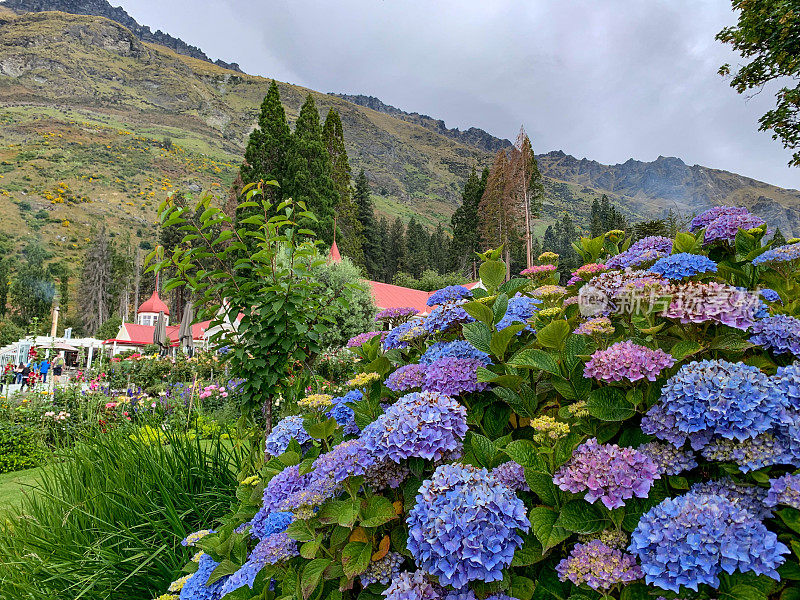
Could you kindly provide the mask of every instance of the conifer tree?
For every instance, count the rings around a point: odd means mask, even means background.
[[[474,252],[480,252],[482,245],[479,233],[479,207],[481,199],[484,193],[489,175],[489,169],[485,168],[479,178],[474,167],[465,184],[462,196],[462,203],[452,216],[451,221],[453,236],[450,246],[450,257],[452,268],[461,271],[469,268],[473,279],[477,278],[477,267]]]
[[[373,255],[372,262],[374,268],[373,277],[382,281],[391,281],[387,276],[387,249],[389,248],[390,236],[388,223],[385,217],[381,217],[377,229],[376,243],[377,249],[376,254]]]
[[[591,209],[591,218],[590,233],[591,237],[596,237],[601,235],[605,232],[603,228],[603,223],[601,213],[600,201],[596,198],[593,201]]]
[[[401,263],[402,269],[417,279],[428,266],[429,262],[429,249],[430,239],[427,233],[420,223],[412,216],[408,224],[406,231],[404,260]]]
[[[540,207],[544,194],[542,179],[530,140],[522,126],[514,145],[509,151],[510,157],[507,173],[504,203],[508,205],[512,211],[523,217],[524,225],[522,235],[525,245],[525,261],[528,267],[532,265],[532,222]]]
[[[251,132],[245,152],[245,162],[239,170],[244,185],[255,182],[275,180],[282,185],[286,176],[286,168],[287,154],[291,148],[292,138],[276,82],[273,80],[262,103],[257,128]],[[281,197],[281,187],[267,186],[265,190],[275,201]]]
[[[338,194],[332,177],[331,160],[324,142],[319,115],[313,97],[309,94],[301,108],[292,137],[292,143],[287,156],[287,174],[282,184],[284,197],[292,197],[296,202],[303,201],[308,209],[317,217],[317,223],[307,223],[327,245],[333,242],[334,210],[338,202]]]
[[[386,247],[376,224],[374,209],[371,197],[371,190],[364,169],[361,169],[355,180],[355,187],[353,195],[358,219],[362,232],[364,261],[367,272],[371,277],[380,278],[384,276],[383,267],[383,253]],[[384,232],[388,238],[388,225]]]
[[[496,248],[503,244],[508,277],[510,277],[511,262],[510,257],[512,241],[517,237],[516,220],[519,216],[520,208],[506,192],[508,176],[508,162],[506,152],[501,149],[496,155],[494,164],[491,170],[484,193],[479,205],[481,240],[487,248]]]
[[[87,251],[84,261],[83,271],[79,291],[79,299],[80,315],[87,333],[92,336],[111,315],[110,305],[112,298],[113,268],[113,251],[104,227],[101,227]]]
[[[323,136],[331,163],[331,175],[338,194],[338,202],[335,208],[337,228],[337,243],[341,253],[347,256],[358,266],[365,266],[362,226],[358,218],[358,208],[354,202],[351,184],[351,171],[345,146],[342,123],[338,111],[330,109],[326,118],[323,129]]]
[[[443,274],[447,272],[449,259],[448,252],[448,239],[441,224],[438,224],[436,229],[430,237],[429,249],[428,253],[429,257],[429,267],[438,273]]]
[[[397,217],[393,223],[389,232],[389,236],[386,255],[386,281],[391,282],[405,260],[405,227],[400,217]]]

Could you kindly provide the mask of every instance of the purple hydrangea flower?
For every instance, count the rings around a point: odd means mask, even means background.
[[[371,331],[359,334],[349,339],[345,346],[349,348],[359,347],[365,343],[370,341],[376,336],[380,336],[382,341],[386,337],[387,333],[386,331]]]
[[[209,555],[204,553],[200,558],[197,570],[186,582],[180,592],[179,596],[180,600],[217,600],[222,597],[222,590],[228,578],[224,577],[210,585],[206,585],[211,574],[215,570],[219,563],[213,560]]]
[[[364,429],[362,436],[367,447],[377,461],[389,459],[397,463],[412,457],[417,457],[435,461],[443,458],[447,453],[460,449],[467,430],[466,408],[450,397],[436,392],[420,392],[405,395],[392,405],[388,407],[384,413]]]
[[[750,342],[759,345],[775,354],[783,354],[790,353],[796,356],[800,356],[800,319],[790,316],[781,314],[762,319],[751,326],[750,330],[751,334]]]
[[[713,281],[704,283],[691,281],[686,283],[671,286],[668,291],[672,296],[669,306],[663,313],[664,317],[679,319],[681,323],[704,323],[709,321],[723,324],[739,329],[746,330],[755,323],[762,304],[757,294]]]
[[[704,273],[713,272],[717,271],[717,264],[705,256],[688,253],[678,253],[659,259],[649,270],[671,280],[678,280]]]
[[[430,345],[420,359],[420,364],[429,365],[439,359],[447,357],[465,359],[469,358],[481,360],[485,366],[491,364],[491,360],[488,354],[477,349],[468,342],[463,340],[458,340],[449,342],[438,342]]]
[[[510,488],[513,492],[522,491],[531,491],[531,490],[525,478],[524,467],[513,461],[508,461],[492,469],[491,474],[496,480]]]
[[[692,493],[680,497],[666,499],[643,515],[631,537],[630,551],[639,557],[646,582],[677,593],[682,585],[697,592],[699,584],[707,584],[716,589],[720,583],[718,575],[723,572],[732,573],[736,570],[779,579],[776,568],[784,562],[784,556],[790,550],[758,520],[723,496]]]
[[[584,498],[590,503],[600,500],[607,508],[612,509],[624,506],[624,500],[634,497],[646,498],[654,480],[660,478],[656,464],[644,454],[633,449],[612,444],[601,445],[593,438],[576,448],[571,459],[556,472],[553,479],[560,489],[574,493],[587,492]]]
[[[416,505],[408,514],[409,536],[407,546],[418,565],[425,571],[438,577],[439,582],[459,589],[476,580],[488,582],[503,580],[503,568],[510,566],[515,550],[523,544],[517,530],[529,531],[530,527],[524,503],[507,487],[499,484],[486,470],[466,465],[440,465],[429,480],[424,481],[416,498]]]
[[[384,383],[386,387],[396,392],[405,391],[416,388],[421,388],[425,379],[426,365],[412,363],[400,367],[388,376]]]
[[[738,508],[746,510],[754,518],[760,520],[771,517],[773,512],[764,504],[768,493],[763,488],[752,485],[745,485],[735,482],[729,478],[724,478],[719,480],[695,483],[689,491],[697,494],[722,496],[731,502]]]
[[[650,301],[656,302],[663,294],[667,281],[659,275],[647,271],[637,270],[604,272],[594,277],[585,285],[580,288],[578,295],[578,301],[582,316],[598,316],[607,315],[626,306],[631,307],[634,303],[643,304],[644,309]]]
[[[278,456],[284,453],[287,449],[292,439],[295,439],[301,446],[312,440],[304,428],[302,416],[290,416],[284,418],[275,426],[266,439],[265,450],[268,456]]]
[[[434,308],[424,321],[424,328],[431,333],[447,331],[461,324],[466,323],[473,322],[474,318],[467,314],[463,308],[457,305],[449,304],[445,304]]]
[[[424,379],[423,390],[431,392],[437,392],[451,396],[456,396],[460,394],[485,390],[489,384],[477,381],[477,369],[484,366],[483,362],[477,359],[441,358],[426,367]]]
[[[412,573],[404,572],[395,577],[388,588],[381,593],[389,600],[442,600],[444,593],[443,589],[438,585],[430,581],[427,576],[421,569]]]
[[[796,260],[800,257],[800,243],[795,243],[768,250],[751,261],[753,265],[760,265],[768,263],[773,263],[788,262]]]
[[[765,221],[756,215],[748,214],[739,214],[737,215],[725,215],[721,216],[709,223],[705,230],[704,244],[708,245],[714,242],[719,241],[730,243],[734,243],[736,235],[739,230],[747,230],[757,228],[764,225]]]
[[[252,589],[257,575],[267,564],[276,564],[298,555],[297,542],[284,533],[271,534],[259,542],[249,555],[248,560],[240,569],[228,577],[222,588],[221,597],[245,585]]]
[[[643,574],[634,557],[619,550],[608,546],[599,540],[594,540],[584,544],[576,544],[570,553],[569,557],[564,559],[555,567],[561,581],[571,581],[576,585],[587,585],[592,589],[606,591],[619,584],[627,584],[642,578]]]
[[[272,534],[284,532],[294,519],[290,512],[274,512],[270,513],[266,512],[262,506],[260,509],[249,523],[251,535],[259,539],[263,539]]]
[[[786,505],[800,510],[800,475],[787,474],[778,478],[770,479],[770,487],[765,500],[766,506],[776,506],[780,504]]]
[[[403,483],[410,473],[410,469],[404,464],[399,464],[387,458],[373,464],[364,476],[365,481],[373,490],[396,489]]]
[[[263,509],[266,513],[277,512],[282,512],[281,507],[289,497],[304,489],[310,480],[309,474],[299,475],[299,465],[293,465],[285,469],[270,479],[265,488],[263,496]]]
[[[541,300],[524,296],[515,296],[508,299],[508,305],[506,313],[503,317],[496,325],[497,329],[501,330],[515,323],[527,323],[534,315],[538,309],[537,305],[541,304]],[[525,329],[529,331],[533,331],[532,327],[528,324]]]
[[[427,306],[432,307],[437,305],[441,305],[455,303],[468,298],[472,298],[472,292],[464,286],[458,285],[448,286],[432,293],[427,302]]]
[[[638,451],[647,456],[656,464],[659,475],[664,475],[673,476],[692,469],[698,466],[693,453],[689,450],[685,450],[678,448],[671,443],[655,442],[651,442],[637,447]]]
[[[640,265],[647,262],[656,260],[669,254],[672,250],[673,244],[673,239],[661,236],[648,236],[634,243],[625,251],[608,259],[605,264],[606,268],[611,269],[622,269]]]
[[[356,435],[361,431],[355,421],[355,417],[353,409],[348,403],[357,403],[361,401],[363,397],[363,393],[359,390],[352,390],[343,396],[332,399],[332,407],[327,414],[327,418],[334,418],[345,435]]]
[[[585,335],[610,335],[614,333],[615,329],[610,319],[604,316],[590,318],[579,325],[573,332],[574,334]]]
[[[748,209],[744,207],[717,206],[703,212],[692,219],[690,226],[690,231],[695,232],[706,227],[718,218],[725,216],[730,216],[749,215]]]
[[[660,401],[650,409],[643,419],[641,426],[644,432],[673,443],[680,448],[689,437],[695,450],[699,450],[714,436],[741,441],[767,431],[785,415],[786,401],[777,385],[754,366],[720,360],[702,360],[685,365],[663,385]]]
[[[416,315],[419,311],[417,309],[410,307],[392,307],[381,310],[375,315],[375,321],[380,321],[387,320],[392,321],[405,320]]]
[[[605,350],[599,350],[593,353],[584,370],[584,377],[591,378],[606,382],[627,380],[632,382],[644,379],[655,381],[663,370],[674,365],[675,359],[669,354],[660,349],[655,350],[635,344],[629,341],[615,343]]]
[[[282,510],[299,511],[299,514],[305,516],[311,508],[318,506],[338,494],[341,489],[341,485],[347,478],[364,475],[375,462],[372,452],[367,449],[363,439],[359,438],[340,443],[330,451],[319,456],[313,463],[307,484],[287,498],[281,505]]]

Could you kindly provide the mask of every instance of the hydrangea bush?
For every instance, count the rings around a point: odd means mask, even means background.
[[[800,365],[794,365],[800,346],[800,289],[796,247],[772,248],[765,223],[742,209],[716,208],[693,219],[692,232],[631,242],[620,230],[575,244],[586,263],[563,288],[553,278],[557,257],[544,255],[520,277],[506,281],[500,249],[483,253],[479,287],[450,286],[431,295],[427,312],[392,310],[378,317],[390,330],[357,336],[348,344],[358,358],[359,374],[326,396],[311,396],[298,403],[305,413],[281,420],[266,440],[264,466],[241,483],[233,512],[190,540],[203,552],[164,598],[196,599],[267,600],[592,600],[697,599],[790,600],[800,596]]]

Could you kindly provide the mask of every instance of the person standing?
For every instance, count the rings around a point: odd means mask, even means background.
[[[41,378],[42,383],[47,383],[47,378],[50,368],[50,364],[47,358],[45,356],[39,364],[39,371]]]
[[[29,364],[21,365],[22,369],[21,370],[20,379],[21,383],[20,392],[23,392],[26,385],[30,386],[30,375],[32,371],[31,367],[31,363],[27,363]]]
[[[62,375],[64,363],[64,355],[62,351],[54,360],[52,365],[53,373],[54,384],[57,385],[59,384]]]

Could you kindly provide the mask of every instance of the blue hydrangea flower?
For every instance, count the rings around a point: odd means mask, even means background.
[[[376,561],[372,561],[367,568],[367,570],[359,576],[362,586],[366,587],[374,583],[378,583],[382,585],[387,585],[400,575],[400,566],[404,560],[403,556],[397,552],[388,552],[384,557]]]
[[[457,396],[465,393],[481,391],[487,388],[488,384],[484,382],[479,382],[477,378],[477,369],[484,366],[483,362],[477,359],[448,358],[441,358],[426,367],[424,374],[423,391],[436,392],[450,396]]]
[[[327,414],[328,418],[334,418],[343,431],[344,435],[357,435],[360,431],[359,427],[356,425],[354,411],[347,403],[359,403],[363,398],[363,393],[359,390],[352,390],[343,396],[332,399],[332,407]]]
[[[377,419],[368,425],[362,433],[362,439],[376,461],[388,459],[398,463],[412,457],[423,458],[429,460],[440,460],[449,453],[460,449],[467,430],[466,408],[450,397],[434,392],[420,392],[405,395],[392,405]]]
[[[531,325],[526,323],[532,318],[538,309],[538,304],[541,304],[541,300],[524,296],[516,296],[509,299],[507,310],[504,316],[496,325],[497,329],[501,330],[515,323],[523,323],[527,324],[524,330],[533,331]]]
[[[457,305],[449,304],[445,304],[434,308],[424,321],[424,328],[431,333],[448,331],[458,325],[465,323],[473,322],[474,320],[463,308]]]
[[[766,506],[776,506],[779,504],[787,505],[796,509],[800,509],[800,475],[796,474],[786,474],[781,477],[770,480],[770,486],[765,500]]]
[[[780,302],[782,303],[780,296],[775,290],[768,288],[763,288],[759,290],[759,294],[768,302],[773,303]]]
[[[742,441],[767,431],[777,422],[785,416],[787,402],[776,385],[756,367],[722,360],[702,360],[684,365],[662,388],[660,401],[650,409],[643,419],[641,426],[644,432],[673,443],[680,448],[689,437],[694,449],[698,450],[708,443],[713,436]]]
[[[712,441],[702,449],[702,456],[710,461],[737,463],[741,471],[746,473],[766,467],[781,464],[792,464],[795,460],[794,445],[789,438],[781,432],[782,427],[742,441],[727,439],[716,439]]]
[[[667,255],[672,251],[673,243],[673,239],[661,236],[648,236],[634,243],[625,251],[606,260],[605,264],[608,269],[623,269],[640,265],[650,261],[654,261]]]
[[[486,366],[492,362],[488,354],[477,349],[468,342],[464,340],[457,340],[449,342],[437,342],[429,346],[420,359],[419,364],[428,365],[442,358],[448,357],[465,359],[469,358],[481,360]]]
[[[772,263],[789,262],[800,258],[800,243],[795,243],[768,250],[752,260],[752,265],[760,265],[768,263]]]
[[[781,314],[759,320],[750,327],[751,336],[749,341],[775,353],[782,354],[790,353],[796,356],[800,356],[800,319],[790,316]]]
[[[240,569],[228,577],[221,589],[222,596],[246,585],[251,589],[259,572],[268,564],[276,564],[298,555],[297,542],[289,537],[286,533],[277,533],[269,536],[258,543],[249,555],[248,560]]]
[[[522,491],[531,491],[525,477],[524,468],[514,461],[508,461],[492,469],[491,474],[496,480],[510,488],[513,492]]]
[[[279,422],[273,429],[266,439],[265,451],[269,455],[274,456],[278,456],[284,453],[287,449],[292,439],[295,439],[301,446],[311,441],[311,438],[305,430],[303,426],[303,416],[287,416]]]
[[[223,587],[226,583],[226,577],[222,578],[211,585],[206,585],[211,574],[219,564],[206,554],[202,554],[199,560],[198,569],[186,582],[180,592],[179,596],[180,600],[219,600],[223,594]]]
[[[472,292],[464,286],[458,285],[451,286],[448,286],[432,293],[427,302],[427,306],[432,307],[437,305],[441,305],[458,302],[465,299],[472,297]]]
[[[262,506],[250,522],[250,532],[252,536],[259,539],[263,539],[275,533],[281,533],[285,531],[294,519],[290,512],[274,512],[268,513]]]
[[[619,549],[607,545],[598,539],[594,539],[584,544],[576,544],[571,551],[569,556],[561,561],[555,568],[561,581],[571,581],[576,585],[584,584],[593,589],[607,591],[618,585],[630,583],[641,578],[643,574],[633,556],[624,553]]]
[[[699,584],[707,584],[713,588],[719,588],[719,573],[748,572],[780,579],[776,569],[786,560],[782,555],[789,553],[789,549],[770,531],[746,510],[737,506],[725,497],[714,494],[700,494],[691,492],[680,497],[666,499],[643,515],[632,535],[629,550],[639,558],[647,583],[678,593],[682,585],[697,592]]]
[[[407,517],[409,529],[408,549],[421,569],[437,577],[440,583],[459,589],[476,580],[488,582],[503,580],[503,568],[510,566],[515,550],[523,544],[518,530],[528,531],[530,527],[525,505],[508,487],[501,485],[485,470],[468,465],[446,464],[438,467],[429,480],[424,481],[416,498],[416,504]]]
[[[415,327],[419,325],[419,322],[415,320],[411,320],[394,327],[386,336],[383,342],[384,349],[388,350],[395,349],[403,349],[409,347],[409,342],[402,339],[403,336]]]
[[[746,485],[735,482],[729,478],[724,478],[718,480],[699,482],[692,485],[689,491],[694,493],[707,495],[711,494],[725,497],[737,507],[746,510],[754,519],[763,520],[772,516],[772,511],[764,504],[768,493],[763,488],[753,485]]]
[[[678,280],[704,273],[717,271],[717,264],[705,256],[688,253],[678,253],[659,259],[649,270],[671,280]]]

